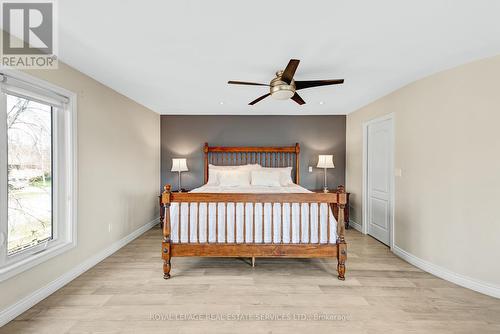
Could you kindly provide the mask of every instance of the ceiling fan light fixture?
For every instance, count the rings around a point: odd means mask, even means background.
[[[281,89],[277,89],[272,92],[271,91],[271,96],[275,99],[279,100],[283,100],[290,99],[295,93],[293,89],[289,86],[285,86],[284,88],[283,86],[279,88]]]
[[[286,100],[291,98],[295,93],[295,85],[293,80],[289,83],[282,80],[281,77],[282,72],[277,72],[277,77],[272,80],[270,84],[270,91],[271,95],[274,99],[281,100]]]

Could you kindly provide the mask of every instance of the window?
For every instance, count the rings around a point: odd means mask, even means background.
[[[8,243],[7,250],[8,255],[12,255],[53,239],[52,212],[52,113],[52,106],[6,94],[7,128],[7,172],[8,180],[7,239]]]
[[[76,135],[75,94],[26,75],[15,72],[1,74],[0,109],[0,212],[0,281],[12,276],[73,247],[76,243],[76,173]]]

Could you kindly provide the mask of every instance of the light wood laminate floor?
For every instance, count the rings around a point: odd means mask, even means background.
[[[347,333],[500,333],[500,300],[465,289],[421,271],[393,255],[384,245],[351,229],[347,232],[348,254],[346,281],[336,280],[336,259],[258,259],[255,268],[250,267],[248,259],[173,258],[172,279],[162,280],[162,263],[159,256],[161,235],[159,228],[154,228],[0,329],[0,333],[197,333]],[[188,321],[182,317],[197,317]],[[323,320],[315,320],[320,314]]]

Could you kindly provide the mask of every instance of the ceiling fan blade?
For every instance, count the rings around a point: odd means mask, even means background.
[[[265,84],[249,82],[237,81],[228,81],[228,84],[233,84],[246,85],[263,86],[270,86],[269,84]]]
[[[300,60],[295,59],[291,59],[282,74],[281,79],[289,84],[290,84],[291,80],[292,80],[296,70],[299,64]]]
[[[253,105],[257,103],[267,97],[271,95],[271,93],[268,93],[266,94],[262,96],[261,96],[253,101],[249,103],[249,105]]]
[[[301,81],[295,81],[296,90],[297,90],[314,87],[329,85],[341,84],[344,83],[344,79],[336,79],[334,80],[321,80]]]
[[[296,92],[291,98],[291,99],[300,105],[302,105],[306,103]]]

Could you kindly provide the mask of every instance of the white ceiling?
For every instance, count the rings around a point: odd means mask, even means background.
[[[477,59],[500,54],[500,1],[492,0],[366,0],[322,1],[246,0],[149,1],[129,0],[59,0],[60,57],[63,61],[160,114],[346,114],[402,86],[427,75]],[[268,91],[266,87],[226,85],[228,80],[254,81],[268,84],[276,70],[284,68],[290,58],[299,58],[301,62],[295,76],[296,80],[345,78],[345,85],[306,89],[298,92],[308,104],[300,106],[289,100],[281,101],[268,98],[252,107],[247,103]]]

